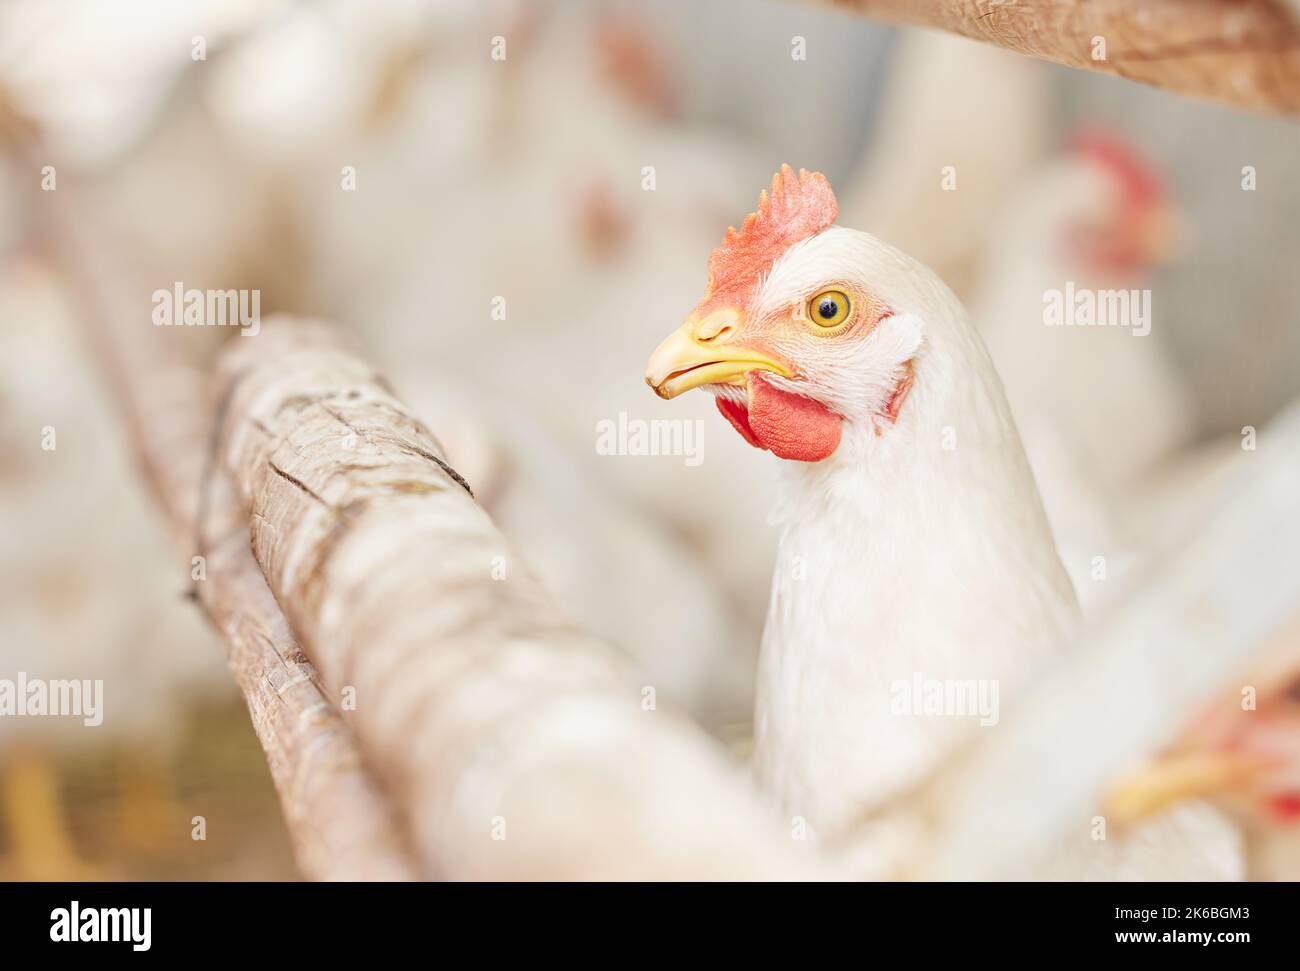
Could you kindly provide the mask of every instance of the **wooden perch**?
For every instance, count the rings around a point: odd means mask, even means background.
[[[350,731],[323,692],[314,668],[297,645],[249,549],[247,521],[229,484],[204,472],[209,465],[214,412],[203,375],[185,363],[177,333],[152,327],[145,288],[129,288],[124,282],[125,266],[113,266],[85,227],[95,224],[93,214],[68,202],[71,189],[63,185],[57,192],[40,193],[54,249],[85,307],[86,329],[123,412],[138,459],[187,562],[195,555],[206,557],[205,578],[196,582],[197,597],[219,632],[276,786],[299,867],[307,877],[320,880],[407,879],[421,875],[412,864],[398,822],[362,762]]]
[[[1194,97],[1262,111],[1290,114],[1300,113],[1300,27],[1294,11],[1282,0],[985,0],[829,0],[840,9],[898,24],[938,28],[1067,66],[1104,72]],[[1098,37],[1105,43],[1104,58],[1099,57]]]
[[[807,877],[817,872],[754,803],[741,776],[700,730],[654,702],[649,687],[614,651],[574,628],[552,605],[448,464],[438,443],[363,360],[348,352],[327,328],[279,319],[265,322],[259,337],[232,341],[220,367],[227,402],[220,458],[251,513],[253,550],[274,593],[334,697],[347,712],[365,753],[401,804],[420,866],[446,878],[755,878]]]
[[[235,679],[248,704],[251,717],[277,788],[300,870],[317,879],[362,880],[407,880],[424,875],[412,862],[402,832],[389,805],[362,762],[354,737],[327,697],[316,671],[298,646],[248,547],[246,520],[239,514],[230,485],[222,479],[209,486],[226,496],[211,502],[229,525],[212,540],[205,535],[200,546],[207,561],[208,581],[198,584],[199,599],[222,634]]]

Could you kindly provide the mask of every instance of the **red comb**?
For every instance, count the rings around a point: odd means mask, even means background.
[[[1094,128],[1087,128],[1079,131],[1072,140],[1072,147],[1080,156],[1093,160],[1109,172],[1118,181],[1130,203],[1135,206],[1145,206],[1161,201],[1166,195],[1163,178],[1155,166],[1132,145],[1117,134]]]
[[[838,205],[828,180],[820,173],[800,169],[797,176],[789,165],[782,165],[781,170],[773,177],[770,191],[764,190],[760,196],[757,209],[746,218],[739,232],[733,227],[729,228],[721,245],[713,250],[708,261],[709,293],[705,303],[712,305],[726,302],[732,305],[745,306],[758,280],[791,245],[808,238],[833,224],[838,216]]]

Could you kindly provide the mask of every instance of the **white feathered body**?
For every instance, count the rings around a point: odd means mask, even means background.
[[[818,464],[785,463],[784,495],[776,514],[782,533],[760,663],[756,726],[756,772],[787,813],[805,818],[814,830],[833,831],[928,773],[945,751],[978,726],[979,717],[905,715],[915,681],[973,681],[1005,703],[1039,662],[1071,640],[1078,617],[1073,592],[1060,562],[998,378],[956,298],[931,272],[893,250],[887,250],[897,288],[884,294],[895,311],[872,339],[920,342],[914,361],[915,385],[896,423],[878,434],[872,420],[849,422],[836,454]],[[846,235],[835,248],[848,273],[881,283],[876,254],[884,245],[859,232],[832,230]]]
[[[774,516],[782,531],[758,675],[755,774],[795,825],[800,819],[817,837],[850,838],[864,816],[890,803],[933,772],[945,755],[978,732],[996,731],[1002,708],[1033,687],[1035,674],[1055,653],[1072,648],[1080,614],[996,370],[957,299],[930,270],[864,233],[834,227],[792,248],[762,283],[757,305],[803,289],[820,275],[872,288],[894,312],[880,321],[854,359],[801,361],[811,375],[836,366],[855,378],[832,403],[846,419],[839,448],[823,462],[784,462],[784,493]],[[1230,879],[1240,875],[1239,844],[1231,827],[1208,807],[1186,807],[1153,820],[1138,833],[1099,842],[1090,836],[1091,813],[1084,814],[1051,859],[1008,861],[1008,875],[1106,879]],[[900,376],[884,364],[910,360],[915,381],[894,425],[863,409],[854,389],[887,388]]]

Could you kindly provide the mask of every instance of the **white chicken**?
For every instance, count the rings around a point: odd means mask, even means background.
[[[717,395],[719,409],[751,443],[791,460],[778,515],[783,527],[761,660],[756,722],[756,773],[786,811],[829,833],[846,826],[860,808],[915,782],[970,722],[901,715],[892,687],[923,678],[993,683],[1012,690],[1037,658],[1068,642],[1078,615],[997,377],[963,311],[948,289],[924,267],[865,233],[834,226],[837,204],[825,178],[784,168],[740,233],[731,232],[711,258],[707,297],[651,358],[646,379],[663,398],[703,385]],[[863,742],[877,739],[883,743],[864,759]],[[941,609],[910,609],[923,601]]]
[[[996,725],[999,703],[1014,700],[1041,661],[1071,644],[1079,620],[1075,596],[1061,563],[1000,382],[979,338],[948,288],[928,269],[866,233],[836,226],[837,202],[823,176],[784,167],[739,233],[732,229],[710,258],[706,298],[650,357],[645,380],[665,399],[699,386],[714,393],[719,410],[750,443],[788,460],[779,517],[782,532],[760,662],[756,718],[755,775],[788,815],[825,838],[848,833],[864,811],[893,799],[922,779],[979,722]],[[1187,835],[1176,827],[1169,835],[1179,847]]]

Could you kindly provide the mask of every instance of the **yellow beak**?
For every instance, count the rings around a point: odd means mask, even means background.
[[[709,384],[745,385],[745,377],[750,371],[763,370],[789,377],[794,376],[788,367],[749,348],[730,343],[721,343],[712,338],[701,339],[701,327],[689,320],[681,328],[668,336],[653,353],[647,365],[646,382],[661,398],[670,399],[690,389]]]
[[[1147,765],[1119,781],[1108,793],[1101,810],[1114,824],[1122,827],[1136,824],[1182,801],[1221,794],[1244,782],[1272,764],[1266,760],[1240,753],[1214,752],[1167,756]]]

